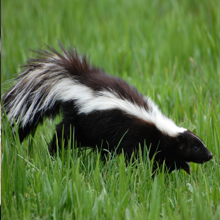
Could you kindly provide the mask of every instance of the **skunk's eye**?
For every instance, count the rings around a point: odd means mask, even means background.
[[[198,146],[194,146],[193,148],[195,151],[198,150]]]

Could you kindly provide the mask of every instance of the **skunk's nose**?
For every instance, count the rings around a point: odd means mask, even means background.
[[[208,155],[209,160],[211,160],[213,157],[213,155],[210,151]]]

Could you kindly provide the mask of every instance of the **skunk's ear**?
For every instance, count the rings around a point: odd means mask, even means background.
[[[179,150],[183,150],[185,141],[184,142],[185,139],[184,134],[179,134],[177,137],[177,144],[176,142],[177,147]]]
[[[179,134],[177,137],[177,143],[183,143],[184,141],[184,135],[183,134]]]

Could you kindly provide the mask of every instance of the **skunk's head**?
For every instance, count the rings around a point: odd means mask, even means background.
[[[207,149],[199,137],[198,137],[190,131],[188,130],[187,130],[181,134],[178,135],[176,139],[176,148],[177,146],[176,153],[177,155],[186,161],[191,162],[199,163],[203,163],[209,161],[213,156],[211,152]]]
[[[163,157],[166,161],[166,164],[170,172],[176,168],[179,169],[184,169],[190,175],[190,171],[189,162],[202,163],[209,161],[213,156],[211,152],[207,149],[201,139],[194,134],[190,131],[188,130],[184,130],[186,131],[181,132],[175,137],[171,137],[165,134],[161,140],[161,146],[159,150],[161,150],[160,154],[158,156],[159,160],[163,159]]]
[[[189,166],[189,162],[202,163],[206,162],[212,159],[213,155],[212,154],[205,146],[201,139],[191,132],[191,131],[187,130],[179,134],[175,139],[173,147],[173,154],[176,159],[175,159],[178,166],[183,169],[189,174],[190,173]]]

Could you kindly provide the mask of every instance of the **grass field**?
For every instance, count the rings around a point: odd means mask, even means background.
[[[20,145],[17,135],[14,139],[7,121],[3,120],[1,168],[2,201],[2,219],[138,219],[181,219],[216,220],[220,219],[220,12],[220,1],[216,0],[187,0],[181,1],[169,0],[165,1],[123,0],[94,0],[90,1],[80,0],[52,1],[36,0],[2,0],[1,53],[1,90],[2,94],[13,84],[12,79],[16,76],[27,59],[34,56],[30,49],[45,49],[45,45],[50,45],[58,49],[58,40],[62,41],[65,47],[76,47],[79,53],[86,53],[93,64],[102,67],[109,73],[122,78],[138,88],[140,92],[151,97],[158,105],[162,111],[177,123],[191,130],[201,137],[214,156],[212,160],[202,165],[192,164],[190,177],[183,171],[175,171],[170,174],[161,171],[155,178],[151,178],[150,162],[145,158],[141,158],[134,164],[125,164],[123,155],[117,156],[106,163],[100,160],[99,153],[69,149],[63,150],[53,157],[48,156],[47,144],[52,136],[55,124],[59,122],[60,116],[53,121],[47,119],[38,129],[34,138],[30,137]]]

